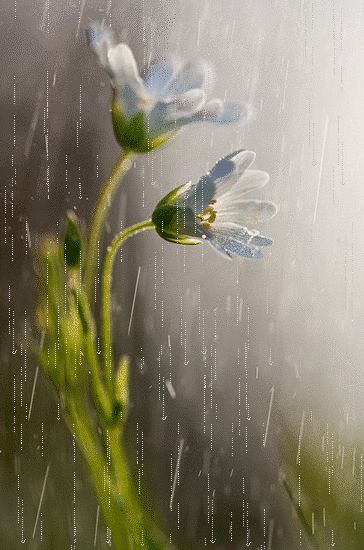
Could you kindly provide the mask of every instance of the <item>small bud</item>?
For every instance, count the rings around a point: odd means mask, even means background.
[[[72,211],[68,211],[67,216],[65,236],[64,243],[64,249],[65,259],[67,266],[71,268],[75,268],[79,266],[81,260],[82,238],[79,220],[75,213]]]

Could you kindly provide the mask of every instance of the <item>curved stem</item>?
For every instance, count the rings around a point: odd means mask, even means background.
[[[95,340],[96,340],[94,323],[87,299],[85,299],[81,290],[79,299],[83,309],[83,313],[87,323],[87,331],[85,335],[85,351],[91,375],[92,389],[95,405],[103,420],[110,421],[113,411],[112,409],[113,403],[108,394],[105,388],[101,373],[99,361],[95,345]]]
[[[113,395],[113,377],[112,354],[112,334],[111,311],[111,298],[112,276],[114,261],[117,253],[125,240],[129,237],[140,232],[154,227],[153,220],[149,219],[134,225],[133,225],[116,235],[108,249],[104,265],[102,285],[102,319],[103,341],[106,385],[111,395]]]
[[[98,246],[101,236],[108,208],[117,189],[122,178],[131,166],[133,155],[132,151],[126,150],[119,157],[114,166],[110,175],[101,192],[93,213],[87,246],[87,251],[85,265],[85,273],[84,277],[86,294],[90,304],[92,303],[92,297],[95,285],[95,276],[97,268]]]

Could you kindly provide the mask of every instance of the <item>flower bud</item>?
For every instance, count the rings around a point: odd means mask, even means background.
[[[72,211],[68,211],[67,216],[65,236],[64,243],[64,254],[66,263],[69,268],[75,268],[79,266],[81,259],[82,241],[82,237],[80,228],[80,224],[77,215]]]
[[[179,244],[191,245],[200,244],[203,232],[201,230],[197,222],[197,219],[192,209],[179,202],[179,199],[186,187],[187,186],[183,185],[169,192],[157,205],[152,215],[152,220],[159,235],[166,240]]]
[[[122,148],[131,150],[136,152],[143,153],[151,151],[159,147],[164,144],[173,137],[174,132],[166,132],[161,134],[153,135],[148,125],[147,117],[143,111],[139,111],[133,118],[129,119],[124,114],[121,103],[115,95],[112,105],[112,119],[115,137]]]

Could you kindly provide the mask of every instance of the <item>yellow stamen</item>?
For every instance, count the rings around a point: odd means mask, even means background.
[[[202,221],[202,225],[207,228],[215,221],[216,217],[216,212],[210,204],[209,206],[202,214],[198,214],[197,217],[198,218]]]

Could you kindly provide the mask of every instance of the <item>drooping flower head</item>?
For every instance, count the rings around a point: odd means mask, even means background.
[[[159,202],[153,213],[152,220],[159,235],[169,241],[181,244],[197,244],[206,241],[226,257],[239,256],[250,258],[262,258],[261,248],[272,244],[273,240],[260,234],[258,230],[248,229],[248,226],[264,222],[272,218],[277,213],[277,206],[272,202],[255,199],[248,199],[244,196],[253,190],[264,187],[269,182],[269,175],[264,171],[249,169],[255,159],[255,152],[240,150],[225,157],[218,162],[209,173],[201,177],[197,183],[190,182],[172,191]]]
[[[112,118],[116,137],[121,146],[140,152],[144,152],[154,149],[167,141],[181,128],[189,123],[203,121],[221,124],[236,122],[247,114],[246,109],[238,104],[215,99],[207,99],[208,85],[211,79],[211,70],[206,63],[201,62],[195,63],[185,62],[176,57],[170,56],[155,58],[140,74],[131,49],[125,43],[116,43],[111,30],[98,24],[92,24],[87,31],[89,43],[96,54],[101,65],[108,73],[111,79],[113,90]]]

